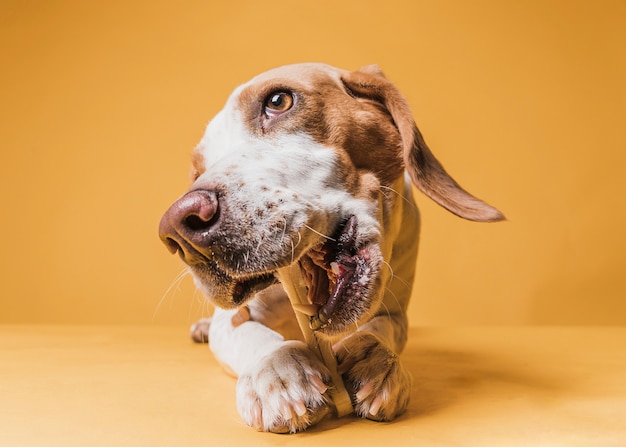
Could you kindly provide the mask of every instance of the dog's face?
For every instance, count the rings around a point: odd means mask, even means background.
[[[382,295],[381,270],[389,251],[385,247],[385,215],[389,213],[397,196],[390,191],[403,176],[405,166],[420,189],[454,213],[473,220],[497,220],[502,217],[497,211],[463,191],[444,171],[425,145],[399,92],[373,66],[358,72],[350,72],[319,64],[302,64],[279,68],[262,74],[235,90],[220,113],[209,123],[205,134],[193,155],[193,183],[190,190],[165,213],[160,226],[161,238],[172,252],[178,252],[189,266],[198,286],[219,306],[227,308],[242,305],[257,292],[276,282],[279,270],[298,262],[306,285],[315,328],[330,335],[351,329],[378,307]]]

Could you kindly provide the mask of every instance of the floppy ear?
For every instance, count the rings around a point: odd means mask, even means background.
[[[413,183],[427,196],[451,212],[463,218],[474,221],[489,222],[503,220],[505,216],[501,212],[466,192],[445,170],[429,149],[415,123],[410,109],[406,100],[396,87],[388,80],[384,76],[381,70],[375,65],[371,65],[354,72],[349,73],[341,77],[345,85],[355,96],[374,100],[382,104],[387,110],[393,119],[402,139],[402,155],[406,169],[410,175]]]

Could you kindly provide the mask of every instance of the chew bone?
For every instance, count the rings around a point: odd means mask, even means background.
[[[309,303],[307,299],[307,293],[306,288],[301,279],[299,267],[295,265],[279,270],[279,276],[287,275],[290,280],[282,282],[284,286],[289,285],[286,290],[295,312],[297,319],[305,340],[312,351],[315,352],[324,363],[331,373],[333,384],[328,391],[331,402],[338,417],[346,416],[353,413],[353,409],[350,396],[345,387],[341,375],[338,371],[336,358],[332,349],[331,343],[320,337],[314,332],[310,326]]]

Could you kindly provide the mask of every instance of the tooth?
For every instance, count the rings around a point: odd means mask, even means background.
[[[331,262],[330,265],[331,269],[334,274],[339,275],[339,266],[337,262]]]
[[[292,304],[292,307],[297,311],[306,315],[311,316],[317,315],[319,308],[319,306],[314,304]]]

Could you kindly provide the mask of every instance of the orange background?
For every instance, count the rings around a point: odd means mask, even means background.
[[[510,221],[487,225],[464,222],[419,196],[424,221],[415,300],[410,307],[412,325],[467,324],[626,324],[626,174],[626,4],[622,1],[386,1],[285,1],[90,2],[66,0],[4,2],[0,3],[0,101],[2,240],[0,323],[94,323],[187,324],[207,311],[188,277],[176,282],[183,264],[164,249],[156,234],[161,213],[187,188],[189,156],[207,121],[219,110],[232,89],[260,71],[289,62],[320,61],[350,69],[377,62],[408,98],[417,122],[436,155],[459,182],[469,190],[502,210]]]

